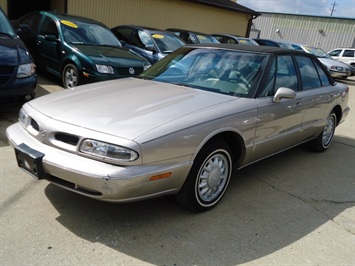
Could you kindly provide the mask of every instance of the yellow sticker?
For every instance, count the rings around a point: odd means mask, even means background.
[[[239,40],[240,43],[245,44],[248,42],[245,40],[241,40],[243,39]]]
[[[201,35],[197,35],[197,38],[200,39],[205,40],[206,38],[206,37]]]
[[[61,23],[67,26],[74,28],[78,28],[78,26],[74,23],[66,20],[62,20]]]
[[[160,34],[153,34],[152,37],[157,39],[161,39],[165,37],[164,36]]]

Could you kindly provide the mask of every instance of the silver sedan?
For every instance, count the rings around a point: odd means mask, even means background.
[[[324,67],[315,56],[302,52],[269,47],[214,44],[184,46],[158,62],[138,77],[94,83],[46,95],[26,103],[20,111],[19,122],[7,128],[6,134],[15,151],[18,165],[37,179],[45,179],[66,189],[95,199],[112,202],[130,202],[174,193],[178,202],[188,209],[198,212],[211,209],[222,199],[234,171],[259,160],[305,142],[316,151],[324,151],[330,146],[336,126],[344,121],[349,111],[348,103],[349,87],[335,82]]]

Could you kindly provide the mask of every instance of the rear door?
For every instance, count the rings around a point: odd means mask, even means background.
[[[323,130],[326,120],[329,115],[336,97],[333,87],[330,83],[327,75],[320,66],[320,63],[306,56],[296,56],[295,58],[297,63],[301,78],[302,91],[299,93],[302,97],[302,103],[304,110],[304,115],[302,121],[302,129],[303,141],[316,136]]]

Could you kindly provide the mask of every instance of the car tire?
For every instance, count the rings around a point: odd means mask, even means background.
[[[73,64],[67,64],[64,68],[62,74],[62,80],[64,88],[72,88],[79,85],[79,72],[77,67]]]
[[[214,207],[222,198],[228,186],[232,172],[232,154],[229,146],[223,140],[215,140],[205,145],[198,154],[194,161],[193,165],[182,188],[176,196],[177,201],[185,208],[195,212],[201,212],[206,211]]]
[[[337,118],[334,112],[333,112],[328,116],[326,124],[323,129],[321,133],[318,137],[311,142],[311,145],[312,149],[318,152],[322,152],[328,149],[332,142],[335,131],[335,129],[337,125]]]

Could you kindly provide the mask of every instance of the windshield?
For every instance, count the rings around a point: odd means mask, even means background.
[[[158,32],[160,33],[153,33],[152,36],[154,39],[159,49],[162,53],[170,53],[175,50],[179,48],[184,45],[184,41],[183,43],[177,36],[173,34],[162,33]]]
[[[4,36],[11,37],[11,38],[16,37],[16,35],[14,31],[5,14],[5,12],[4,14],[1,8],[0,11],[0,38],[4,38]]]
[[[312,54],[319,58],[329,58],[329,57],[324,51],[319,48],[317,48],[310,46],[305,45],[304,48],[307,52],[308,53]]]
[[[79,21],[75,21],[61,20],[61,28],[66,42],[73,44],[99,45],[116,46],[121,47],[121,43],[117,39],[110,30],[98,24],[91,23]]]
[[[156,63],[138,77],[140,78],[163,82],[176,84],[202,90],[215,92],[217,93],[241,97],[252,97],[253,93],[259,83],[261,76],[269,57],[267,54],[261,54],[250,52],[219,49],[197,48],[192,48],[184,47],[174,52]]]

